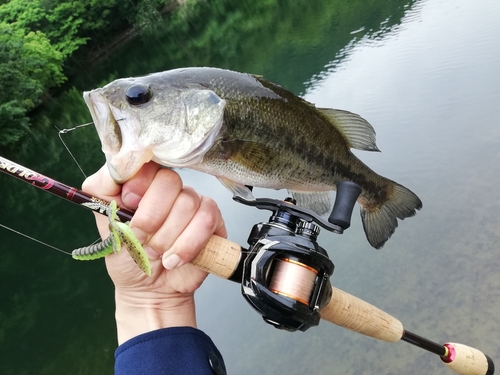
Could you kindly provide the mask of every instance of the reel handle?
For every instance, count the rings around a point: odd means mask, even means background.
[[[389,342],[395,342],[403,340],[439,355],[444,364],[457,373],[463,375],[494,375],[494,365],[492,360],[479,350],[462,344],[450,343],[443,345],[437,344],[404,330],[402,323],[391,315],[366,302],[339,289],[332,287],[332,296],[330,301],[320,312],[321,318],[337,325],[373,338]],[[238,244],[220,237],[213,235],[205,247],[190,263],[208,272],[225,279],[231,279],[237,270],[242,256],[242,248]]]

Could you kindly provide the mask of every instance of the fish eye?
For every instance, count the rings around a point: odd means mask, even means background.
[[[148,102],[151,97],[151,93],[148,86],[140,84],[134,84],[127,89],[125,95],[127,100],[129,104],[134,105],[140,105]]]

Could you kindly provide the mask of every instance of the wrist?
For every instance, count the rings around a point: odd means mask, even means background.
[[[118,290],[115,292],[116,308],[116,315],[118,343],[120,345],[126,341],[138,335],[162,328],[185,326],[190,326],[196,328],[196,321],[194,295],[190,293],[185,294],[181,293],[175,293],[170,296],[161,295],[158,299],[153,296],[148,296],[147,292],[139,297],[131,296]]]

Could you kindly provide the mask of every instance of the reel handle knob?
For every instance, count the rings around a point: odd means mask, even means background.
[[[348,181],[340,181],[337,185],[337,191],[334,206],[328,220],[330,223],[338,225],[344,229],[344,230],[350,227],[351,218],[354,205],[361,192],[361,187],[356,183]]]

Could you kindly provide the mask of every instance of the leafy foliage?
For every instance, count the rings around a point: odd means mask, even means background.
[[[13,0],[0,2],[0,86],[3,90],[0,94],[0,130],[3,136],[0,140],[0,148],[16,143],[29,129],[30,123],[28,112],[40,103],[43,96],[66,80],[66,75],[72,74],[85,64],[88,58],[122,32],[130,28],[147,28],[155,20],[160,18],[160,12],[171,0],[146,0],[121,2],[117,0],[84,0],[80,1],[68,0],[59,1],[51,0]]]
[[[18,28],[16,24],[8,24],[1,21],[0,26],[0,85],[2,89],[0,93],[0,130],[3,135],[0,139],[0,146],[4,146],[17,141],[28,131],[29,120],[25,114],[39,102],[42,95],[47,87],[55,86],[63,82],[65,78],[62,72],[62,54],[55,49],[43,33],[31,31],[27,33],[22,28]]]

